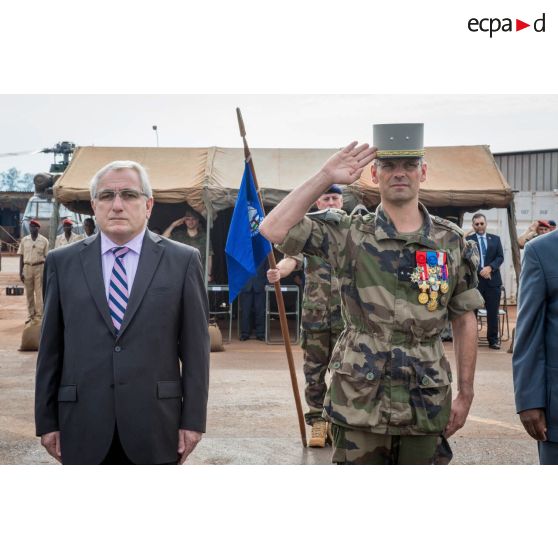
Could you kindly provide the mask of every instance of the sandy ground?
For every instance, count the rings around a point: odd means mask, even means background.
[[[331,449],[304,449],[301,444],[284,350],[281,345],[269,345],[253,340],[242,343],[234,340],[224,352],[212,353],[210,395],[207,433],[189,460],[190,464],[330,464]],[[510,343],[504,343],[502,351],[494,351],[484,347],[479,348],[475,390],[476,395],[466,426],[450,439],[454,455],[453,464],[537,464],[536,444],[524,432],[514,410],[510,354],[505,351]],[[18,258],[3,257],[0,275],[0,464],[52,464],[56,462],[42,449],[34,434],[33,413],[33,394],[36,353],[18,351],[26,312],[25,296],[6,296],[6,285],[18,284]],[[302,355],[300,347],[293,347],[301,395],[303,390]],[[454,357],[452,343],[446,343],[446,351],[453,365]],[[513,321],[513,307],[509,313]]]

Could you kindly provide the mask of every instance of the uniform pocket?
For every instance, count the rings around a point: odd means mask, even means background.
[[[340,347],[335,353],[330,364],[331,376],[330,397],[332,408],[338,416],[332,415],[333,418],[354,426],[373,426],[378,424],[380,420],[380,412],[379,408],[382,392],[382,380],[384,376],[386,361],[386,353],[374,353],[364,342],[354,345],[350,344]]]
[[[414,370],[414,378],[411,383],[410,400],[414,419],[418,431],[426,434],[441,433],[448,423],[451,407],[451,374],[444,366],[434,367],[415,362],[412,366]]]

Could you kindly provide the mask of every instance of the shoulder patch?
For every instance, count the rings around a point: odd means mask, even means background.
[[[312,219],[326,222],[335,223],[339,223],[344,215],[346,215],[345,211],[338,209],[333,208],[329,208],[323,210],[309,213],[308,212],[306,216]]]
[[[437,216],[431,215],[432,222],[441,227],[451,230],[457,234],[462,237],[464,236],[464,232],[459,226],[448,220]]]

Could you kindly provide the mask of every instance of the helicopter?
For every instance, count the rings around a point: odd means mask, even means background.
[[[62,232],[62,221],[67,218],[71,219],[74,223],[74,232],[79,234],[83,233],[83,227],[82,216],[55,202],[53,195],[53,186],[67,167],[76,148],[76,144],[69,141],[61,141],[53,146],[34,151],[7,153],[0,154],[1,157],[36,154],[41,153],[52,153],[55,161],[50,165],[49,172],[39,173],[33,177],[34,189],[34,194],[28,201],[20,225],[20,238],[30,234],[29,223],[32,219],[39,221],[43,230],[49,238],[49,244],[53,247],[56,236]]]

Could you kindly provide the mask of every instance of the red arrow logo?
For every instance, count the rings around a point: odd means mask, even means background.
[[[524,29],[531,26],[530,25],[530,24],[523,22],[522,20],[516,19],[516,31],[519,31]]]

